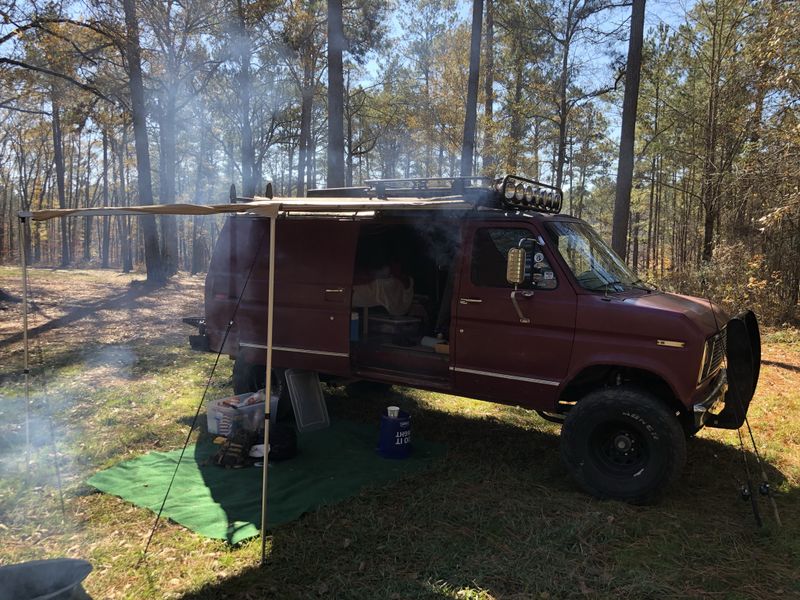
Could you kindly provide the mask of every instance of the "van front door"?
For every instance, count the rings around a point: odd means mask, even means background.
[[[576,311],[576,295],[566,279],[557,269],[556,262],[540,236],[530,224],[512,223],[475,224],[467,229],[456,306],[456,317],[453,328],[455,359],[451,367],[455,373],[455,393],[488,400],[543,410],[552,410],[555,406],[560,385],[567,373],[573,342]],[[513,286],[506,281],[506,260],[509,249],[519,245],[520,240],[525,240],[521,246],[527,250],[526,279],[516,295],[520,310],[527,323],[520,318],[511,299]]]

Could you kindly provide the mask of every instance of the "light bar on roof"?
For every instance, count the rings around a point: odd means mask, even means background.
[[[563,202],[563,194],[559,188],[545,184],[516,175],[507,175],[497,184],[497,189],[500,194],[504,206],[516,210],[528,210],[556,214],[560,212]]]

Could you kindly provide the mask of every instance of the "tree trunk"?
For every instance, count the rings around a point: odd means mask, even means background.
[[[5,221],[6,207],[9,202],[10,193],[8,180],[4,180],[2,184],[3,193],[0,199],[0,262],[6,256],[4,244],[6,228],[11,221]]]
[[[108,268],[109,264],[110,238],[111,231],[110,224],[110,217],[105,215],[102,219],[101,264],[102,268]],[[108,206],[109,197],[108,190],[108,137],[105,127],[102,132],[103,150],[103,172],[102,176],[103,194],[103,206]]]
[[[522,137],[523,118],[521,113],[522,109],[523,75],[523,60],[516,48],[516,43],[513,50],[514,60],[514,75],[515,82],[514,87],[513,104],[511,108],[510,129],[510,138],[514,143],[508,144],[509,150],[509,154],[507,170],[512,173],[518,171],[518,161],[520,145],[519,141]]]
[[[494,0],[486,0],[486,48],[484,90],[485,101],[484,108],[484,117],[485,123],[482,173],[490,177],[495,175],[496,161],[494,141],[493,115],[494,93],[493,87],[494,81]]]
[[[146,115],[146,108],[140,56],[139,37],[135,0],[123,0],[126,28],[126,41],[125,45],[131,94],[131,108],[137,164],[137,179],[140,205],[152,205],[152,191],[151,172]],[[158,235],[155,219],[152,215],[144,215],[138,218],[144,237],[145,260],[148,282],[157,284],[165,282],[166,277],[160,253]]]
[[[343,51],[345,44],[342,17],[342,0],[328,0],[328,17],[327,21],[328,41],[328,137],[327,160],[327,187],[343,187],[345,183],[344,163],[343,100],[344,87],[343,72]]]
[[[350,187],[353,185],[353,150],[353,117],[352,112],[348,110],[346,113],[346,133],[345,137],[347,150],[345,158],[345,186]]]
[[[563,181],[563,169],[566,153],[566,135],[568,115],[569,109],[567,99],[569,55],[570,43],[569,39],[565,39],[563,49],[561,71],[559,82],[558,134],[557,146],[555,160],[555,167],[556,175],[554,185],[560,189]],[[568,19],[568,29],[570,22]]]
[[[203,117],[200,124],[200,136],[194,194],[194,201],[200,203],[206,198],[203,193],[204,187],[204,182],[206,175],[205,163],[207,151],[207,139],[206,132],[210,126]],[[195,274],[204,270],[206,257],[205,248],[205,240],[198,232],[202,233],[202,226],[203,220],[199,217],[195,216],[192,221],[191,269],[191,274]],[[205,115],[205,107],[201,106],[202,115]]]
[[[54,158],[59,208],[63,209],[67,208],[65,184],[65,170],[63,150],[63,139],[60,121],[60,104],[55,86],[51,86],[52,129],[54,150]],[[67,217],[60,217],[61,235],[61,256],[60,267],[67,267],[71,262],[71,256],[69,238],[69,225]]]
[[[124,215],[119,217],[120,243],[120,248],[122,272],[127,273],[131,272],[133,268],[133,254],[131,230],[129,217]],[[127,131],[123,124],[122,140],[118,154],[118,172],[119,180],[118,195],[118,206],[128,206],[126,183],[125,157],[127,146]]]
[[[460,176],[467,177],[472,175],[476,128],[477,112],[477,102],[479,82],[480,60],[480,45],[482,29],[483,0],[473,0],[472,23],[469,70],[465,117],[461,155]]]
[[[161,166],[160,180],[162,196],[159,200],[163,204],[174,204],[176,199],[175,182],[176,156],[176,124],[177,102],[174,87],[170,86],[166,93],[166,98],[163,115],[160,123],[161,153],[160,168]],[[161,250],[163,266],[166,276],[174,275],[178,269],[178,237],[175,216],[161,216]]]
[[[314,89],[312,80],[313,74],[308,63],[304,68],[303,84],[301,92],[301,124],[299,136],[298,164],[297,181],[297,196],[304,196],[306,173],[310,176],[310,164],[309,155],[311,151],[311,125]]]
[[[87,143],[86,156],[86,163],[84,189],[84,204],[87,208],[91,205],[90,194],[91,164],[91,159],[92,141]],[[91,261],[91,250],[93,217],[86,217],[84,221],[83,257],[86,262]]]
[[[244,12],[245,8],[241,0],[237,0],[236,32],[239,39],[235,41],[238,49],[239,69],[236,78],[238,83],[239,113],[241,131],[242,193],[243,197],[253,197],[255,193],[255,179],[254,175],[255,153],[250,115],[251,90],[252,86],[251,77],[251,42],[247,31]]]
[[[316,138],[313,133],[313,131],[310,131],[310,136],[308,144],[306,160],[307,166],[306,188],[307,190],[315,188],[316,174]]]
[[[627,236],[634,165],[635,126],[637,113],[642,52],[645,9],[645,0],[633,0],[630,35],[626,71],[626,78],[620,139],[620,145],[612,233],[612,248],[624,259],[627,246]]]

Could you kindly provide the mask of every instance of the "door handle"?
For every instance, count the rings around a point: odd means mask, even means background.
[[[522,291],[517,289],[513,289],[510,294],[510,298],[517,314],[519,319],[519,322],[525,324],[529,324],[531,323],[530,319],[525,316],[522,312],[519,306],[517,299],[518,294],[524,297],[528,298],[533,297],[533,291]]]
[[[325,293],[342,293],[344,292],[344,288],[340,287],[338,288],[331,288],[325,289]]]
[[[460,304],[464,305],[469,304],[477,304],[482,303],[482,299],[476,298],[460,298]]]

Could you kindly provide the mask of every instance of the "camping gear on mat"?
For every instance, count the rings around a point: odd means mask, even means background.
[[[416,439],[413,456],[401,461],[387,461],[375,452],[375,427],[370,425],[345,421],[334,421],[329,428],[298,436],[299,453],[292,461],[270,461],[267,523],[270,528],[292,521],[321,506],[338,503],[356,494],[365,487],[383,486],[434,467],[446,450],[443,445]],[[172,491],[163,509],[163,516],[201,535],[235,544],[258,534],[261,520],[260,491],[263,468],[225,469],[215,466],[210,461],[218,447],[203,438],[197,445],[189,445],[175,477]],[[91,477],[88,484],[106,493],[115,495],[138,506],[158,511],[180,455],[180,449],[168,452],[152,452],[118,464]],[[270,446],[274,439],[270,428]],[[410,484],[402,484],[401,492]]]
[[[293,458],[297,453],[297,438],[296,433],[293,427],[283,424],[278,424],[271,427],[270,438],[270,442],[268,452],[268,460],[273,461],[287,460]],[[254,444],[249,448],[248,457],[257,459],[264,457],[264,444]],[[259,465],[254,463],[254,467]]]
[[[0,567],[0,600],[77,600],[90,599],[80,584],[92,570],[92,565],[85,560],[64,558],[59,559],[37,560]]]
[[[408,413],[393,406],[387,408],[386,412],[381,416],[378,450],[379,454],[386,458],[400,459],[407,458],[411,452],[411,417]]]
[[[247,460],[249,451],[256,437],[253,433],[243,430],[239,430],[230,438],[225,440],[214,457],[213,460],[214,464],[227,468],[240,468],[244,466]]]
[[[287,460],[295,457],[298,453],[297,434],[292,426],[284,424],[277,424],[270,427],[270,445],[268,459],[271,461],[278,461]]]

